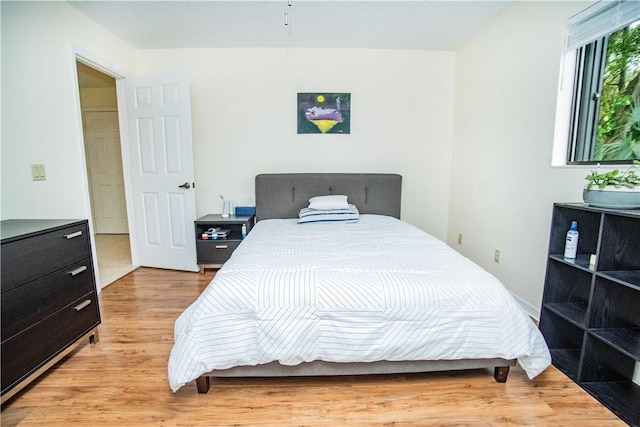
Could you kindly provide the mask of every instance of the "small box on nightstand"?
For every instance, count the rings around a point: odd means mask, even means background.
[[[235,208],[235,212],[236,216],[251,215],[255,215],[255,207],[253,206],[239,206]]]

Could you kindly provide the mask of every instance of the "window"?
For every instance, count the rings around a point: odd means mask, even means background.
[[[568,25],[568,57],[575,57],[575,66],[567,159],[568,164],[601,162],[606,163],[629,162],[634,159],[640,159],[640,2],[632,0],[602,2],[571,19]]]

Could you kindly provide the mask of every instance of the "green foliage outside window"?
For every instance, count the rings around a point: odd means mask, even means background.
[[[627,27],[612,34],[608,38],[607,56],[600,101],[600,108],[594,160],[613,161],[640,159],[640,20]]]

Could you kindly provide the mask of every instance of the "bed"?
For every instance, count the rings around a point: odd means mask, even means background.
[[[400,219],[402,177],[394,174],[263,174],[256,177],[256,225],[197,300],[176,320],[174,342],[168,365],[169,383],[173,391],[194,380],[200,393],[209,391],[211,377],[248,377],[344,375],[402,373],[491,368],[497,382],[506,382],[510,366],[519,362],[531,379],[549,366],[551,358],[542,334],[500,282],[496,278],[437,239]],[[358,213],[358,220],[298,223],[301,210],[308,208],[311,197],[343,194]]]

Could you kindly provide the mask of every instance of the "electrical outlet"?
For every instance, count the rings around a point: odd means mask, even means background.
[[[494,255],[494,262],[499,263],[500,259],[500,251],[497,249],[496,248]]]
[[[462,243],[462,234],[458,234],[458,238],[457,241],[458,245],[461,245]]]
[[[31,168],[32,180],[35,181],[42,181],[46,180],[45,168],[43,164],[31,164]]]

